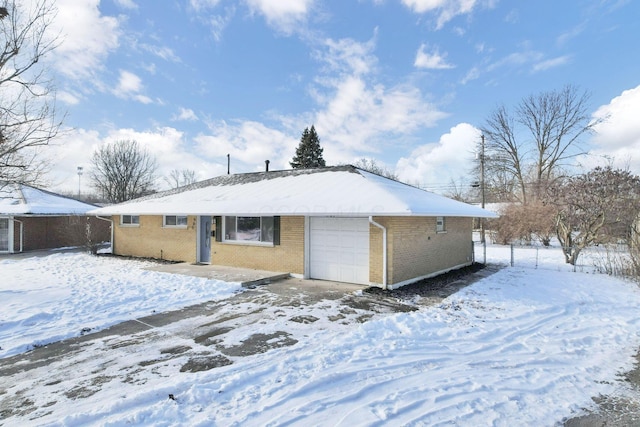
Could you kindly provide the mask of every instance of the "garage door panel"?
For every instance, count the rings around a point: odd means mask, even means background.
[[[331,218],[319,217],[310,219],[310,277],[319,279],[368,284],[369,280],[369,224],[367,218]]]

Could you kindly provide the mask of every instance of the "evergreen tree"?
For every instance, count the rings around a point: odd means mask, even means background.
[[[303,131],[299,146],[296,149],[296,153],[290,164],[292,168],[297,169],[301,168],[304,169],[308,168],[325,167],[326,165],[325,161],[322,156],[323,150],[320,145],[320,141],[313,125],[309,128],[307,128]]]

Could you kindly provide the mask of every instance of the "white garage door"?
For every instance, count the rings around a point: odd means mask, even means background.
[[[311,217],[310,222],[310,278],[364,284],[369,284],[369,223],[367,218],[341,218]]]

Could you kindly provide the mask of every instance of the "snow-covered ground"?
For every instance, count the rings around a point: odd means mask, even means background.
[[[109,378],[94,395],[51,403],[42,418],[11,418],[9,422],[40,425],[256,425],[323,425],[364,426],[385,425],[470,426],[555,425],[583,408],[593,407],[592,396],[628,393],[618,374],[632,369],[640,341],[640,291],[637,285],[604,275],[567,271],[560,252],[545,251],[545,265],[556,262],[558,269],[536,269],[524,266],[507,267],[445,299],[442,303],[415,311],[378,317],[365,323],[308,325],[307,333],[295,333],[296,344],[251,356],[234,358],[232,364],[201,372],[181,372],[175,362],[136,372],[136,382]],[[2,308],[0,315],[0,343],[4,356],[26,350],[31,345],[78,334],[83,327],[99,329],[121,320],[237,293],[237,285],[144,271],[144,262],[91,257],[83,254],[57,254],[42,258],[0,260]],[[51,393],[45,386],[29,389],[28,384],[6,384],[0,377],[0,399],[12,393]],[[487,260],[509,264],[509,248],[488,246]],[[308,314],[320,317],[320,311],[337,309],[330,303],[308,307]],[[29,399],[46,401],[53,398],[32,394]],[[84,370],[110,369],[97,363]],[[62,380],[44,384],[51,389]],[[283,319],[292,308],[283,307]]]
[[[200,302],[228,297],[242,288],[238,283],[231,283],[143,270],[153,264],[147,261],[127,260],[104,257],[96,257],[81,253],[51,251],[53,255],[20,259],[0,258],[0,299],[2,306],[0,313],[0,358],[32,349],[34,345],[41,345],[105,327],[130,319],[149,315],[155,312],[175,309]]]

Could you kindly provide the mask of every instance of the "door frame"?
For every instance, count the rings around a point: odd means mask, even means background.
[[[0,220],[7,220],[7,250],[1,250],[0,248],[0,253],[13,253],[14,249],[13,245],[14,241],[14,221],[12,217],[6,216],[1,216]]]
[[[197,237],[196,242],[197,246],[196,251],[196,263],[203,264],[211,264],[211,243],[212,239],[211,234],[213,218],[211,215],[201,215],[197,217]],[[207,254],[203,249],[206,249]]]

